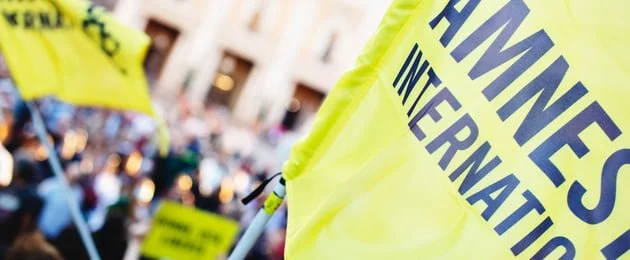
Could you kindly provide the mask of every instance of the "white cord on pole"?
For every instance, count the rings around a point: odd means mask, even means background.
[[[55,176],[62,185],[62,188],[65,194],[72,216],[75,225],[85,246],[91,260],[100,260],[100,257],[90,234],[88,227],[81,214],[78,203],[73,196],[69,185],[66,179],[58,157],[52,145],[48,140],[45,126],[38,109],[32,102],[26,102],[31,114],[33,121],[33,126],[37,136],[48,152],[48,160],[53,172]]]
[[[265,226],[276,210],[281,204],[286,194],[286,189],[282,178],[274,188],[273,192],[266,200],[263,206],[258,212],[246,231],[237,244],[231,255],[229,256],[228,260],[243,260],[247,255],[264,230]]]

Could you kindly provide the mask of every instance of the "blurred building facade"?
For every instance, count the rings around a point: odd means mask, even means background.
[[[145,31],[154,40],[144,65],[155,92],[171,95],[183,91],[195,105],[220,104],[230,109],[237,120],[248,123],[258,119],[269,125],[286,119],[287,109],[294,112],[297,124],[307,121],[318,108],[323,99],[343,72],[351,68],[355,58],[376,28],[390,1],[386,0],[361,1],[353,0],[94,0],[111,10],[125,23]]]

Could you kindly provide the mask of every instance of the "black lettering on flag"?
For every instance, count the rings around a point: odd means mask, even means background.
[[[14,27],[18,26],[17,16],[17,12],[15,11],[11,12],[3,11],[3,15],[8,24],[12,27]]]
[[[415,58],[412,65],[411,65],[402,84],[398,89],[398,96],[402,95],[403,91],[406,91],[403,97],[402,104],[405,104],[411,92],[415,87],[419,79],[429,66],[429,63],[426,59],[420,67],[419,66],[420,62],[422,58],[423,54],[421,50],[418,50],[418,44],[414,44],[414,46],[408,56],[400,70],[392,85],[395,89],[405,71],[407,70],[411,61],[415,55]],[[416,55],[416,51],[418,54]]]
[[[438,122],[442,119],[442,115],[437,111],[436,107],[440,104],[444,102],[448,103],[455,112],[461,108],[461,104],[446,87],[439,92],[430,100],[427,103],[410,121],[408,125],[413,133],[420,142],[427,136],[420,128],[417,123],[428,114],[434,122]]]
[[[47,29],[51,28],[50,18],[49,14],[45,12],[41,12],[39,15],[40,20],[40,24],[42,28],[43,29]]]
[[[545,212],[545,209],[541,202],[539,201],[531,191],[527,190],[522,194],[527,201],[522,205],[515,211],[509,216],[494,228],[496,233],[500,235],[503,234],[522,219],[527,215],[535,209],[539,215]]]
[[[522,239],[514,245],[511,249],[512,253],[516,256],[520,254],[530,246],[544,234],[548,230],[553,226],[553,222],[550,217],[546,217],[544,220]]]
[[[566,181],[562,173],[550,159],[556,152],[565,145],[568,145],[578,158],[581,158],[590,151],[578,135],[593,123],[597,123],[611,141],[615,140],[622,133],[619,128],[599,104],[598,102],[594,102],[586,108],[563,126],[555,133],[529,154],[530,159],[543,171],[554,185],[558,187]]]
[[[434,71],[433,68],[429,68],[428,73],[427,71],[428,78],[420,93],[416,98],[413,104],[410,108],[407,113],[407,116],[410,116],[411,114],[415,109],[421,97],[423,96],[427,89],[429,85],[432,85],[437,88],[441,85],[441,81]]]
[[[513,192],[516,189],[520,182],[518,178],[513,174],[507,176],[472,195],[467,198],[468,204],[473,205],[479,201],[483,201],[487,205],[486,209],[482,212],[482,216],[485,220],[489,220],[492,216]],[[500,193],[495,197],[491,196],[498,191]]]
[[[614,153],[608,158],[604,164],[601,177],[601,184],[599,201],[593,209],[588,208],[581,202],[587,191],[585,187],[578,181],[575,181],[571,186],[568,193],[568,205],[572,212],[583,221],[590,224],[597,224],[602,222],[610,216],[615,205],[618,175],[619,172],[622,167],[630,163],[630,149],[623,149]]]
[[[88,14],[82,25],[84,30],[87,31],[93,26],[97,28],[98,34],[98,39],[96,39],[100,45],[101,49],[107,56],[112,57],[118,52],[120,48],[120,44],[117,39],[114,39],[108,31],[104,22],[102,22],[96,14],[95,11],[96,6],[92,5],[87,10]],[[87,34],[92,38],[94,38],[91,34]]]
[[[460,62],[498,30],[504,28],[490,46],[472,68],[468,74],[471,79],[475,79],[507,62],[517,57],[521,57],[482,91],[488,100],[492,100],[535,63],[555,45],[543,29],[539,31],[511,46],[506,48],[506,44],[514,34],[528,15],[530,10],[522,0],[513,0],[510,1],[469,36],[456,48],[451,53],[452,57],[458,62]]]
[[[24,11],[23,16],[24,28],[27,29],[31,29],[34,27],[35,21],[35,16],[32,12],[27,10],[28,11]]]
[[[458,190],[460,194],[464,194],[475,185],[489,173],[493,170],[501,163],[501,159],[497,156],[493,158],[482,167],[481,167],[483,162],[491,149],[491,145],[487,142],[485,142],[474,152],[455,170],[449,175],[450,180],[454,181],[461,176],[464,171],[469,170]]]
[[[429,23],[430,27],[433,29],[445,18],[449,21],[449,26],[440,39],[441,44],[445,47],[449,44],[452,39],[480,2],[479,0],[469,0],[461,11],[461,12],[456,9],[454,5],[459,4],[460,0],[450,0],[443,10]]]
[[[560,247],[562,247],[565,249],[565,253],[558,259],[561,260],[571,260],[575,259],[576,249],[572,242],[568,238],[561,236],[557,236],[559,237],[555,237],[545,244],[531,259],[534,260],[540,260],[544,259],[555,250]]]
[[[457,152],[458,151],[462,151],[468,149],[476,140],[479,133],[477,125],[469,114],[466,114],[463,116],[447,129],[426,146],[427,151],[432,154],[444,145],[448,143],[449,145],[446,151],[440,160],[439,165],[444,171],[448,166]],[[468,128],[468,135],[461,140],[456,136],[463,131]]]
[[[63,28],[64,26],[64,17],[62,13],[63,12],[57,11],[56,14],[56,19],[55,28]]]
[[[581,82],[577,83],[554,103],[549,105],[551,99],[557,90],[565,75],[569,67],[564,57],[560,56],[555,62],[522,89],[503,106],[497,112],[500,118],[504,121],[512,115],[527,102],[533,98],[536,94],[540,93],[538,98],[530,110],[514,135],[514,138],[520,146],[522,146],[561,114],[563,113],[585,95],[588,91]]]
[[[617,259],[629,251],[630,251],[630,229],[629,229],[601,250],[606,259]]]
[[[113,36],[111,34],[108,30],[105,23],[101,19],[98,13],[97,15],[97,10],[103,10],[95,5],[91,5],[87,10],[87,17],[83,20],[82,25],[84,32],[93,40],[98,43],[100,47],[102,52],[109,57],[112,62],[119,70],[122,75],[127,75],[126,69],[119,64],[113,59],[119,52],[121,48],[121,42]],[[94,29],[98,30],[96,34],[91,33],[89,32]]]

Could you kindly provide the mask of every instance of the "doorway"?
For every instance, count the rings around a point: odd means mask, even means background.
[[[290,130],[297,129],[308,120],[314,116],[323,102],[325,95],[323,92],[319,91],[312,87],[303,83],[297,83],[292,99],[289,105],[282,123],[284,128]]]
[[[225,52],[219,64],[219,68],[216,74],[215,78],[212,82],[211,88],[206,99],[206,104],[210,104],[224,106],[230,109],[233,109],[252,69],[254,65],[252,62],[229,52]]]
[[[156,20],[150,19],[147,24],[145,31],[151,39],[151,44],[144,61],[144,66],[149,85],[152,87],[156,80],[160,77],[167,60],[177,39],[180,34],[178,30]]]

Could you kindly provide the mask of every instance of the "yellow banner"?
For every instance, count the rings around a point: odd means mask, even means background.
[[[27,100],[50,95],[54,95],[67,102],[80,105],[103,106],[111,108],[137,111],[153,115],[146,82],[142,65],[150,40],[144,33],[123,26],[101,8],[92,6],[89,1],[79,0],[1,0],[0,5],[0,48],[5,58],[22,97]]]
[[[628,110],[630,71],[630,25],[627,21],[627,2],[620,0],[601,2],[586,0],[565,1],[396,0],[391,6],[374,36],[357,60],[356,68],[343,76],[324,103],[309,137],[295,148],[284,169],[288,187],[289,205],[286,255],[289,259],[630,259],[630,166],[630,129]]]
[[[214,259],[227,253],[239,229],[238,223],[229,219],[171,202],[163,202],[153,219],[151,229],[143,243],[142,250],[143,255],[160,259],[165,258],[182,260],[189,259],[193,260],[208,259]]]

